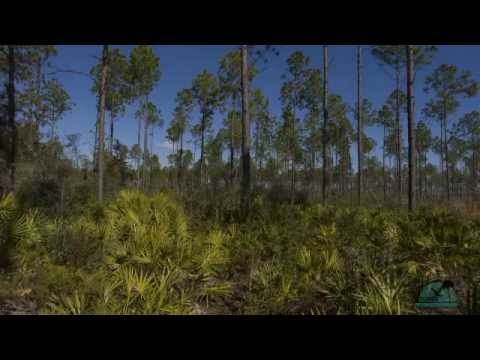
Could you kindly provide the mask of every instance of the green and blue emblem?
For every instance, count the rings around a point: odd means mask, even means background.
[[[454,287],[453,283],[450,281],[435,281],[423,287],[420,293],[416,307],[420,309],[454,309],[458,308],[458,299]]]

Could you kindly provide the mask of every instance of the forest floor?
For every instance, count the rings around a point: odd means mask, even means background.
[[[10,296],[5,298],[0,298],[0,315],[33,315],[37,314],[37,306],[35,302],[31,300],[26,297],[20,296],[13,296],[15,297]]]
[[[37,315],[36,309],[36,305],[35,303],[22,298],[12,298],[0,300],[0,315]]]
[[[38,313],[38,307],[35,301],[31,297],[32,289],[20,289],[13,285],[11,283],[10,279],[2,273],[0,273],[0,315],[33,315]]]

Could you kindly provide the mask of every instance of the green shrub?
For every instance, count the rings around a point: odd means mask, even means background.
[[[57,208],[59,204],[61,196],[61,191],[59,183],[52,179],[43,179],[39,180],[35,179],[29,179],[21,183],[16,193],[16,195],[19,204],[22,209],[40,209],[53,215],[57,214]]]
[[[480,223],[466,220],[457,213],[440,209],[422,209],[412,214],[402,210],[394,210],[281,203],[273,203],[260,193],[254,195],[252,202],[252,216],[243,222],[235,212],[239,198],[234,191],[216,194],[216,201],[203,203],[200,196],[191,200],[193,205],[186,216],[179,198],[169,193],[145,194],[134,191],[123,191],[100,206],[92,199],[86,203],[83,214],[72,213],[62,219],[44,215],[39,211],[23,212],[11,195],[0,199],[0,246],[6,246],[18,286],[32,288],[32,294],[43,307],[43,313],[62,314],[189,314],[198,313],[235,314],[412,314],[420,285],[438,278],[455,280],[464,313],[477,311],[480,258]]]

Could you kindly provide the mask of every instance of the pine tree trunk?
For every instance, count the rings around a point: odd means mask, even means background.
[[[112,112],[110,112],[110,128],[109,147],[109,151],[111,157],[113,153],[114,132],[114,113]]]
[[[361,205],[361,195],[363,187],[363,143],[362,145],[363,137],[363,128],[361,108],[362,98],[362,47],[358,45],[357,52],[357,66],[358,84],[357,115],[357,126],[358,124],[357,132],[358,158],[358,162],[357,197],[358,205]]]
[[[104,181],[103,177],[104,173],[104,132],[105,110],[105,100],[106,80],[108,72],[108,45],[103,45],[102,64],[102,71],[99,101],[98,118],[98,159],[97,182],[97,201],[102,202],[103,200]]]
[[[250,207],[251,175],[250,144],[250,123],[249,100],[248,57],[248,45],[242,45],[241,50],[242,63],[241,66],[241,76],[242,98],[242,166],[243,170],[242,175],[242,195],[241,200],[243,213],[245,217],[248,216]]]
[[[400,67],[398,64],[396,71],[396,117],[395,121],[396,129],[396,142],[397,162],[396,166],[397,176],[397,181],[398,205],[401,206],[402,186],[402,176],[401,169],[402,171],[401,148],[401,127],[400,116],[401,118],[400,111],[401,113],[400,104]]]
[[[95,137],[94,141],[93,158],[93,171],[96,175],[98,167],[98,131],[99,127],[98,118],[97,121],[95,123]],[[99,101],[97,104],[97,114],[99,111]]]
[[[311,155],[311,180],[312,190],[315,194],[316,191],[315,180],[315,165],[316,161],[315,150],[312,150]]]
[[[291,171],[290,198],[290,202],[293,206],[294,203],[295,193],[295,160],[294,147],[292,143],[290,147],[291,155]],[[295,107],[293,107],[292,116],[291,127],[290,125],[291,133],[290,138],[292,142],[295,136],[295,118],[296,116]]]
[[[140,179],[141,159],[142,156],[141,153],[141,135],[142,119],[140,118],[138,118],[138,129],[137,133],[138,137],[137,141],[138,149],[139,152],[137,156],[137,171],[136,175],[137,181],[137,185],[136,183],[137,190],[140,190]]]
[[[256,186],[258,181],[259,165],[259,138],[260,128],[258,118],[256,119],[255,130],[255,167],[256,165],[255,172],[254,183],[254,187]]]
[[[233,116],[231,117],[230,132],[230,181],[230,185],[233,190],[234,184],[235,173],[234,164],[235,151],[234,146],[234,121],[235,117]],[[232,101],[232,107],[233,113],[231,114],[235,115],[236,107],[236,100],[235,96],[233,96]]]
[[[422,159],[422,155],[421,153],[417,153],[418,157],[417,164],[419,165],[417,166],[418,172],[418,200],[420,200],[420,202],[423,198],[423,178]]]
[[[232,133],[230,147],[230,184],[233,189],[234,183],[235,174],[234,167],[234,157],[235,155],[233,141],[233,127],[232,129]]]
[[[443,112],[444,120],[444,142],[445,150],[444,148],[445,158],[445,164],[446,180],[446,184],[447,202],[451,201],[450,200],[450,179],[449,162],[448,145],[447,124],[447,116],[445,108],[445,104],[444,107],[444,114]]]
[[[45,82],[44,73],[43,69],[45,60],[40,56],[37,60],[36,64],[35,95],[34,117],[35,117],[33,133],[33,162],[34,160],[33,169],[34,176],[43,176],[40,174],[38,174],[40,166],[39,167],[40,147],[40,119],[42,112],[41,105],[42,107],[41,95],[42,81]]]
[[[150,153],[149,170],[149,175],[148,188],[149,192],[152,188],[153,180],[153,165],[152,158],[153,154],[154,136],[154,126],[152,125],[150,133],[150,148],[149,155]]]
[[[324,44],[323,49],[324,70],[323,89],[324,94],[323,101],[323,113],[324,117],[323,132],[322,151],[323,149],[323,166],[322,197],[322,201],[325,206],[327,200],[328,178],[328,159],[327,155],[328,141],[328,133],[327,135],[328,127],[328,46]]]
[[[147,165],[149,156],[148,151],[148,135],[149,121],[147,113],[144,119],[144,143],[143,160],[143,164],[142,183],[142,187],[145,191],[146,188],[147,182]]]
[[[426,196],[428,192],[427,185],[427,174],[426,170],[427,164],[427,155],[425,152],[423,161],[424,165],[423,167],[424,185],[424,192]]]
[[[200,152],[201,150],[200,159],[200,184],[201,186],[204,182],[204,140],[205,126],[206,118],[205,111],[202,112],[201,132],[201,147]]]
[[[416,201],[415,197],[416,193],[415,185],[416,177],[416,155],[415,148],[416,150],[415,137],[415,124],[413,104],[414,93],[413,74],[413,57],[411,45],[406,45],[407,59],[407,93],[408,115],[408,145],[409,167],[408,190],[408,206],[410,211],[414,210],[416,205]]]
[[[444,127],[443,122],[444,124],[443,114],[440,121],[440,130],[441,134],[440,141],[440,158],[441,178],[441,185],[444,189],[445,185],[444,162],[444,133],[443,129]]]
[[[179,193],[183,192],[182,191],[182,182],[183,162],[183,134],[184,133],[180,134],[180,146],[178,166],[178,185]]]
[[[475,138],[472,134],[472,143],[474,147],[474,149],[472,153],[472,192],[474,196],[475,196],[477,189],[477,141],[476,143]]]
[[[40,99],[41,92],[42,74],[42,61],[40,57],[37,62],[36,86],[36,99],[38,103],[37,104],[36,109],[38,113],[39,111]],[[40,139],[39,140],[40,134],[40,125],[39,112],[35,117],[35,134],[33,146],[35,156],[37,156],[38,155]]]
[[[384,203],[386,202],[387,194],[387,189],[386,170],[386,166],[385,162],[386,158],[386,153],[385,149],[386,141],[386,126],[384,123],[383,130],[383,142],[382,161],[382,165],[383,185],[383,195]]]
[[[7,164],[9,169],[9,181],[10,189],[13,193],[15,189],[16,162],[17,146],[17,130],[15,117],[16,113],[15,92],[15,79],[16,73],[15,50],[14,46],[8,45],[8,86],[7,90],[8,94],[8,123],[10,135],[10,145],[8,153],[8,160]]]

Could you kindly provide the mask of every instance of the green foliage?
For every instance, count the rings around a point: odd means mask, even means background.
[[[23,212],[19,207],[13,195],[10,193],[0,198],[0,268],[4,268],[11,265],[11,257],[13,249],[19,244],[26,243],[30,244],[38,241],[40,237],[36,223],[38,215],[39,214],[33,211],[29,212]]]
[[[196,103],[202,112],[205,116],[209,117],[214,108],[220,104],[220,87],[217,79],[214,74],[211,73],[204,69],[194,80],[192,84],[192,88],[193,98]]]
[[[37,181],[31,178],[30,180],[24,181],[18,189],[16,197],[21,207],[25,209],[33,208],[40,209],[47,211],[55,209],[60,199],[60,188],[58,183],[52,179],[49,179]]]
[[[374,45],[372,48],[372,55],[377,58],[381,65],[389,66],[400,70],[400,66],[406,63],[406,52],[405,45]],[[418,46],[412,46],[414,70],[416,71],[422,67],[431,63],[437,50],[437,46],[427,45],[420,45]]]
[[[286,202],[274,206],[260,195],[255,195],[252,218],[247,223],[237,224],[235,212],[228,217],[201,216],[205,209],[198,209],[186,215],[177,199],[165,193],[148,196],[138,192],[123,191],[101,208],[92,207],[83,215],[60,220],[52,220],[38,213],[21,215],[11,194],[0,201],[0,215],[2,230],[14,242],[10,253],[17,286],[33,289],[32,295],[41,306],[41,313],[60,314],[196,314],[212,313],[243,314],[400,314],[413,313],[419,286],[435,279],[453,279],[459,288],[474,289],[478,284],[478,270],[480,266],[479,223],[468,221],[452,211],[421,209],[414,213],[374,209],[290,205]],[[473,310],[471,295],[460,294],[465,312]],[[228,193],[217,203],[226,214],[227,200],[235,196]]]
[[[429,76],[425,79],[425,91],[435,96],[426,105],[423,112],[427,117],[435,119],[440,122],[443,121],[442,125],[446,130],[447,124],[447,116],[455,112],[460,106],[459,97],[473,97],[478,93],[479,85],[473,77],[471,72],[467,70],[460,71],[457,66],[448,64],[442,64]]]
[[[125,112],[125,105],[132,99],[132,88],[129,83],[129,80],[134,83],[134,75],[129,68],[129,63],[127,57],[121,53],[120,49],[109,49],[108,62],[109,69],[106,80],[106,110],[116,115],[120,114]],[[90,75],[94,77],[95,81],[92,87],[92,92],[98,94],[100,90],[102,64],[99,63],[90,70]]]
[[[130,54],[129,65],[126,71],[126,78],[130,85],[132,90],[132,95],[134,98],[147,96],[153,89],[156,84],[160,79],[161,75],[160,66],[160,60],[151,46],[141,45],[134,48]]]
[[[372,272],[367,278],[367,283],[364,289],[357,294],[358,300],[356,312],[361,315],[399,315],[407,313],[403,307],[402,295],[403,283],[401,280],[393,279],[388,275],[384,278]]]
[[[145,102],[135,114],[135,117],[140,120],[144,119],[148,125],[156,125],[160,127],[163,126],[163,120],[160,112],[156,106],[156,105],[151,102]]]
[[[67,112],[71,110],[72,106],[69,94],[66,91],[63,87],[56,79],[49,81],[46,85],[45,102],[49,112],[47,118],[52,122],[52,126],[61,119],[62,116]]]

